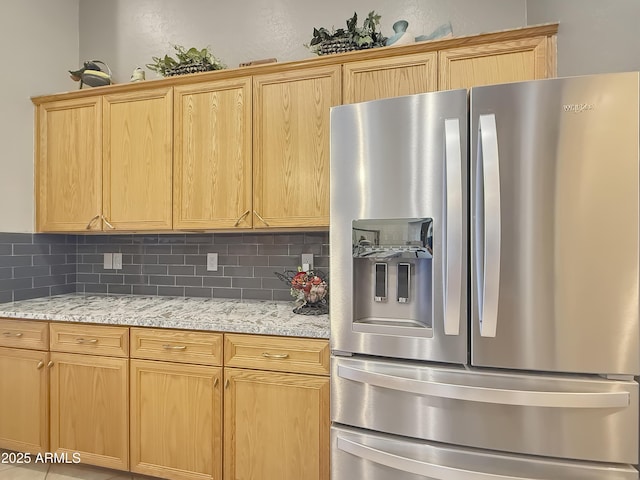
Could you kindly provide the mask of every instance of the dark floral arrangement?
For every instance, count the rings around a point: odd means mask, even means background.
[[[291,287],[291,294],[296,300],[296,308],[293,309],[294,313],[314,315],[328,313],[328,284],[325,273],[318,271],[302,271],[300,267],[297,271],[273,272],[277,277]]]
[[[331,31],[323,27],[313,29],[313,36],[307,47],[314,53],[322,55],[384,46],[386,38],[382,34],[379,28],[380,20],[381,16],[372,10],[365,19],[361,27],[357,26],[358,17],[355,11],[353,17],[346,20],[347,29],[341,28]]]

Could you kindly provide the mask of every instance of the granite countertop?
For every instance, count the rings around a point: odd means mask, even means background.
[[[43,320],[154,327],[241,333],[320,338],[329,338],[329,315],[299,315],[292,312],[294,302],[223,299],[209,299],[189,297],[159,297],[147,296],[68,294],[50,297],[6,303],[0,303],[0,317]]]

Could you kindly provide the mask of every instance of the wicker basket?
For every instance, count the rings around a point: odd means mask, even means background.
[[[318,44],[317,51],[317,55],[324,55],[348,52],[351,51],[368,49],[377,47],[383,45],[369,44],[358,45],[347,39],[334,39],[330,40],[327,40]]]
[[[183,65],[179,65],[171,69],[167,69],[164,75],[166,77],[188,74],[210,71],[215,69],[213,65],[207,64],[185,64]]]

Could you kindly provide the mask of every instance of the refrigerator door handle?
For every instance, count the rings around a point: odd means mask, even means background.
[[[476,277],[478,292],[478,316],[480,327],[480,336],[485,337],[496,337],[500,274],[501,236],[501,208],[499,158],[496,120],[494,114],[479,115],[479,126],[476,180],[476,213],[475,217],[476,239],[475,245]]]
[[[405,457],[391,453],[375,448],[338,436],[336,445],[338,449],[355,456],[396,470],[438,480],[525,480],[527,477],[516,477],[478,472],[436,464]]]
[[[463,234],[462,187],[462,158],[459,118],[445,119],[445,185],[446,195],[445,206],[444,247],[443,257],[444,299],[443,303],[444,315],[444,335],[459,335],[460,325],[460,306],[462,274],[462,238]]]
[[[630,405],[630,393],[625,391],[613,392],[565,392],[520,390],[480,387],[431,381],[426,381],[396,376],[378,372],[364,370],[344,365],[338,365],[338,377],[370,385],[420,395],[475,402],[530,407],[563,408],[624,408]]]

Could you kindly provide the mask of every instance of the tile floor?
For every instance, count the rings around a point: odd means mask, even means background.
[[[15,465],[17,464],[0,463],[0,480],[158,480],[154,477],[151,477],[97,467],[71,464],[34,463]]]

